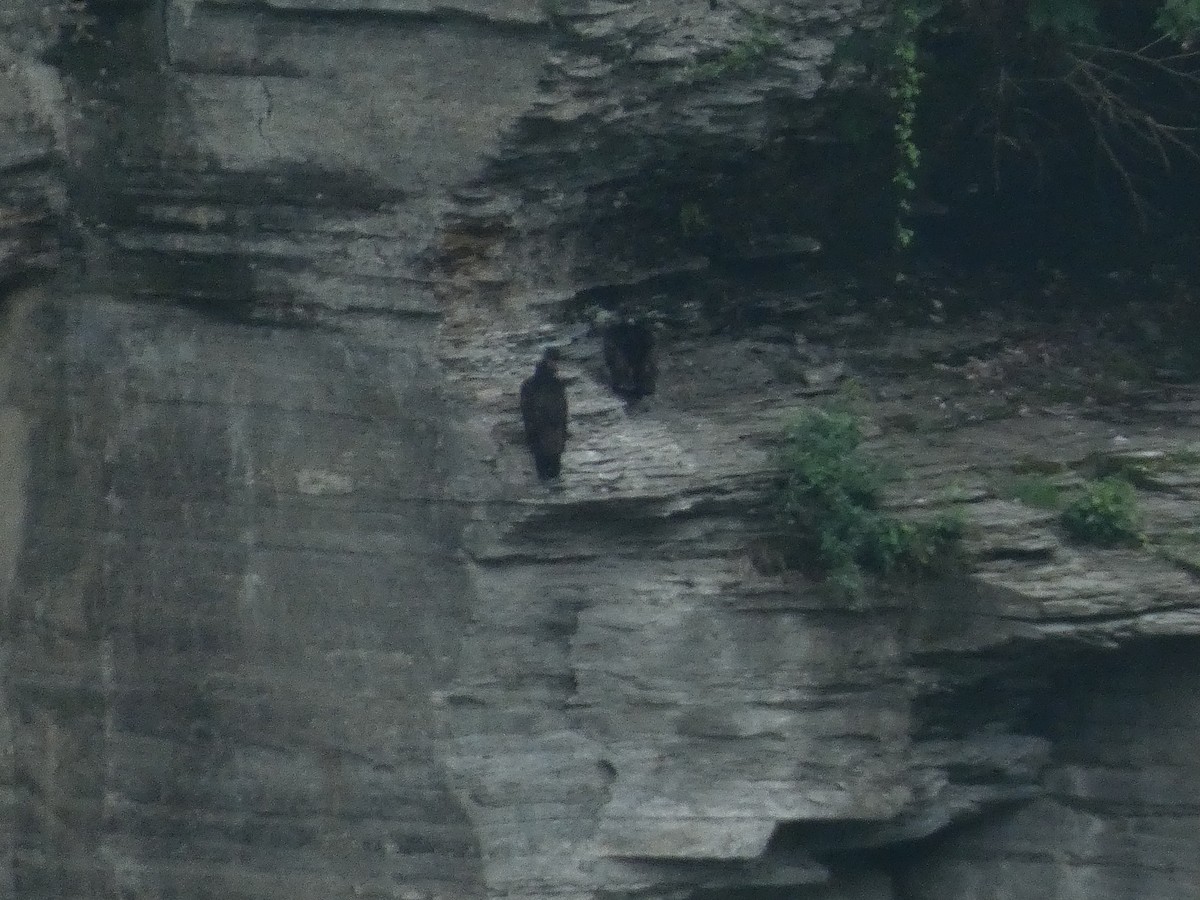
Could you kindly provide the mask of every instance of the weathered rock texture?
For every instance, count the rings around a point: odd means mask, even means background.
[[[455,515],[430,458],[441,426],[436,387],[417,363],[433,339],[427,327],[359,337],[314,331],[258,332],[244,325],[215,326],[172,311],[77,294],[63,301],[32,294],[19,299],[6,364],[23,375],[11,385],[10,401],[26,413],[24,441],[23,540],[8,610],[7,693],[17,825],[11,872],[16,896],[76,897],[125,896],[267,897],[394,896],[399,886],[452,897],[479,892],[474,839],[437,759],[428,692],[451,668],[468,595],[455,551]]]
[[[1120,896],[1141,880],[1159,897],[1191,897],[1194,881],[1169,869],[1176,851],[1195,849],[1195,805],[1186,793],[1162,800],[1194,778],[1193,763],[1174,735],[1189,732],[1187,704],[1167,715],[1156,699],[1188,682],[1177,668],[1200,624],[1192,563],[1168,550],[1187,530],[1196,476],[1188,452],[1200,434],[1145,416],[1118,425],[1059,406],[997,413],[995,394],[964,378],[942,382],[940,355],[922,356],[919,334],[834,350],[822,341],[801,357],[791,341],[767,340],[675,339],[659,397],[630,412],[606,397],[588,372],[596,351],[589,338],[577,339],[576,432],[562,488],[496,515],[475,533],[476,591],[495,603],[467,636],[452,722],[466,753],[454,762],[489,800],[475,814],[513,892],[525,891],[537,857],[575,856],[581,897],[595,880],[630,893],[682,883],[719,887],[818,884],[844,870],[883,870],[920,897]],[[765,449],[791,410],[820,393],[803,378],[825,369],[821,349],[849,361],[878,400],[871,415],[884,429],[876,445],[899,459],[908,478],[896,495],[897,508],[919,517],[956,507],[971,525],[975,572],[846,605],[795,579],[760,574],[751,547],[767,471]],[[1089,550],[1065,542],[1054,513],[1008,499],[1003,485],[1034,461],[1067,486],[1109,459],[1146,460],[1153,550]],[[538,821],[556,820],[532,858],[509,870],[530,839],[510,826],[533,796],[539,798]],[[479,765],[480,742],[512,760],[525,756],[525,782],[513,786],[521,767]],[[979,819],[997,823],[979,837],[933,839]],[[996,336],[983,329],[957,350],[984,355]],[[558,784],[584,778],[589,769],[602,801]],[[492,335],[484,365],[495,365],[503,338]],[[515,449],[499,466],[527,466]]]
[[[0,275],[6,286],[0,362],[0,584],[5,596],[0,715],[0,886],[18,899],[793,897],[834,900],[1195,898],[1198,847],[1194,641],[1200,604],[1188,537],[1196,499],[1192,389],[1134,397],[1137,415],[1039,400],[990,382],[999,366],[1088,393],[1087,376],[1047,358],[1046,345],[994,360],[996,345],[1022,338],[976,322],[956,348],[945,331],[880,330],[848,311],[855,297],[798,265],[753,282],[720,274],[717,264],[802,258],[845,216],[817,98],[840,36],[875,24],[876,8],[858,3],[424,3],[413,0],[95,0],[82,6],[13,0],[1,14]],[[878,591],[851,605],[797,576],[773,574],[761,540],[772,443],[792,409],[830,391],[848,371],[863,384],[876,437],[911,473],[892,500],[912,516],[955,507],[972,524],[972,574]],[[1138,460],[1152,549],[1099,552],[1065,543],[1052,514],[1020,504],[1002,487],[1027,456],[1068,485],[1107,459]],[[516,388],[545,342],[562,343],[574,419],[561,484],[536,484],[517,432]],[[630,408],[607,391],[587,306],[665,310],[659,394]]]

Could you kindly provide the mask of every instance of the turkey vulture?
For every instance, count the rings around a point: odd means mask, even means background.
[[[527,442],[533,455],[538,477],[544,480],[559,476],[561,456],[564,450],[567,432],[568,407],[564,386],[557,374],[560,355],[556,348],[547,348],[534,370],[534,374],[523,382],[520,389],[520,404]]]
[[[603,346],[604,358],[613,391],[628,400],[634,400],[653,394],[656,386],[657,373],[654,332],[649,324],[639,321],[625,320],[609,325],[603,333]]]

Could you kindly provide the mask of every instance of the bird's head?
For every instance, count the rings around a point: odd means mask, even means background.
[[[552,375],[557,375],[562,352],[557,347],[551,346],[545,349],[539,364],[539,368]]]

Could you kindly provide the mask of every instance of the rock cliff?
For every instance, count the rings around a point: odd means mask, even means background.
[[[808,256],[871,204],[848,204],[845,156],[822,122],[843,71],[832,64],[839,40],[880,23],[877,5],[851,0],[785,4],[366,0],[11,0],[0,14],[0,262],[5,319],[0,334],[0,584],[4,599],[0,691],[0,880],[5,896],[36,898],[400,898],[799,897],[826,900],[1195,898],[1200,878],[1195,636],[1200,624],[1192,525],[1200,475],[1193,384],[1123,383],[1113,372],[1121,348],[1044,328],[1002,319],[897,327],[860,310],[864,289],[815,267]],[[778,431],[795,409],[833,392],[853,375],[877,450],[907,474],[887,499],[906,516],[955,509],[967,524],[972,568],[956,576],[880,589],[852,604],[762,558],[763,506]],[[1021,501],[1010,485],[1032,467],[1066,488],[1107,465],[1134,471],[1151,541],[1144,549],[1095,550],[1067,542],[1053,513]],[[538,484],[520,442],[515,389],[546,342],[562,346],[573,420],[561,483]],[[605,387],[596,309],[660,316],[659,392],[629,405]]]

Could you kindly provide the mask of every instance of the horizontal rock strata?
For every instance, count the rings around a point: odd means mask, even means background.
[[[879,24],[879,9],[861,2],[788,4],[373,0],[94,0],[81,6],[13,0],[0,13],[0,266],[5,318],[0,334],[0,577],[5,609],[0,678],[0,892],[25,900],[351,898],[799,897],[808,900],[1126,898],[1137,884],[1160,900],[1191,899],[1196,849],[1191,651],[1200,616],[1190,535],[1196,497],[1194,392],[1188,385],[1133,399],[1137,415],[1007,393],[1005,381],[1041,358],[991,322],[960,331],[879,326],[813,267],[828,228],[877,172],[830,177],[834,148],[819,109],[840,39]],[[855,377],[875,451],[893,456],[906,474],[887,502],[914,519],[955,510],[968,525],[972,571],[936,581],[880,587],[853,604],[772,563],[763,515],[779,433],[795,410],[826,398]],[[1108,461],[1136,470],[1149,544],[1105,551],[1066,541],[1055,516],[1005,489],[1030,454],[1067,489]],[[561,481],[535,481],[518,425],[517,387],[547,343],[561,345],[573,417]],[[602,311],[656,316],[661,360],[658,394],[628,405],[609,391],[597,325]],[[32,287],[23,278],[53,264],[59,277]]]

